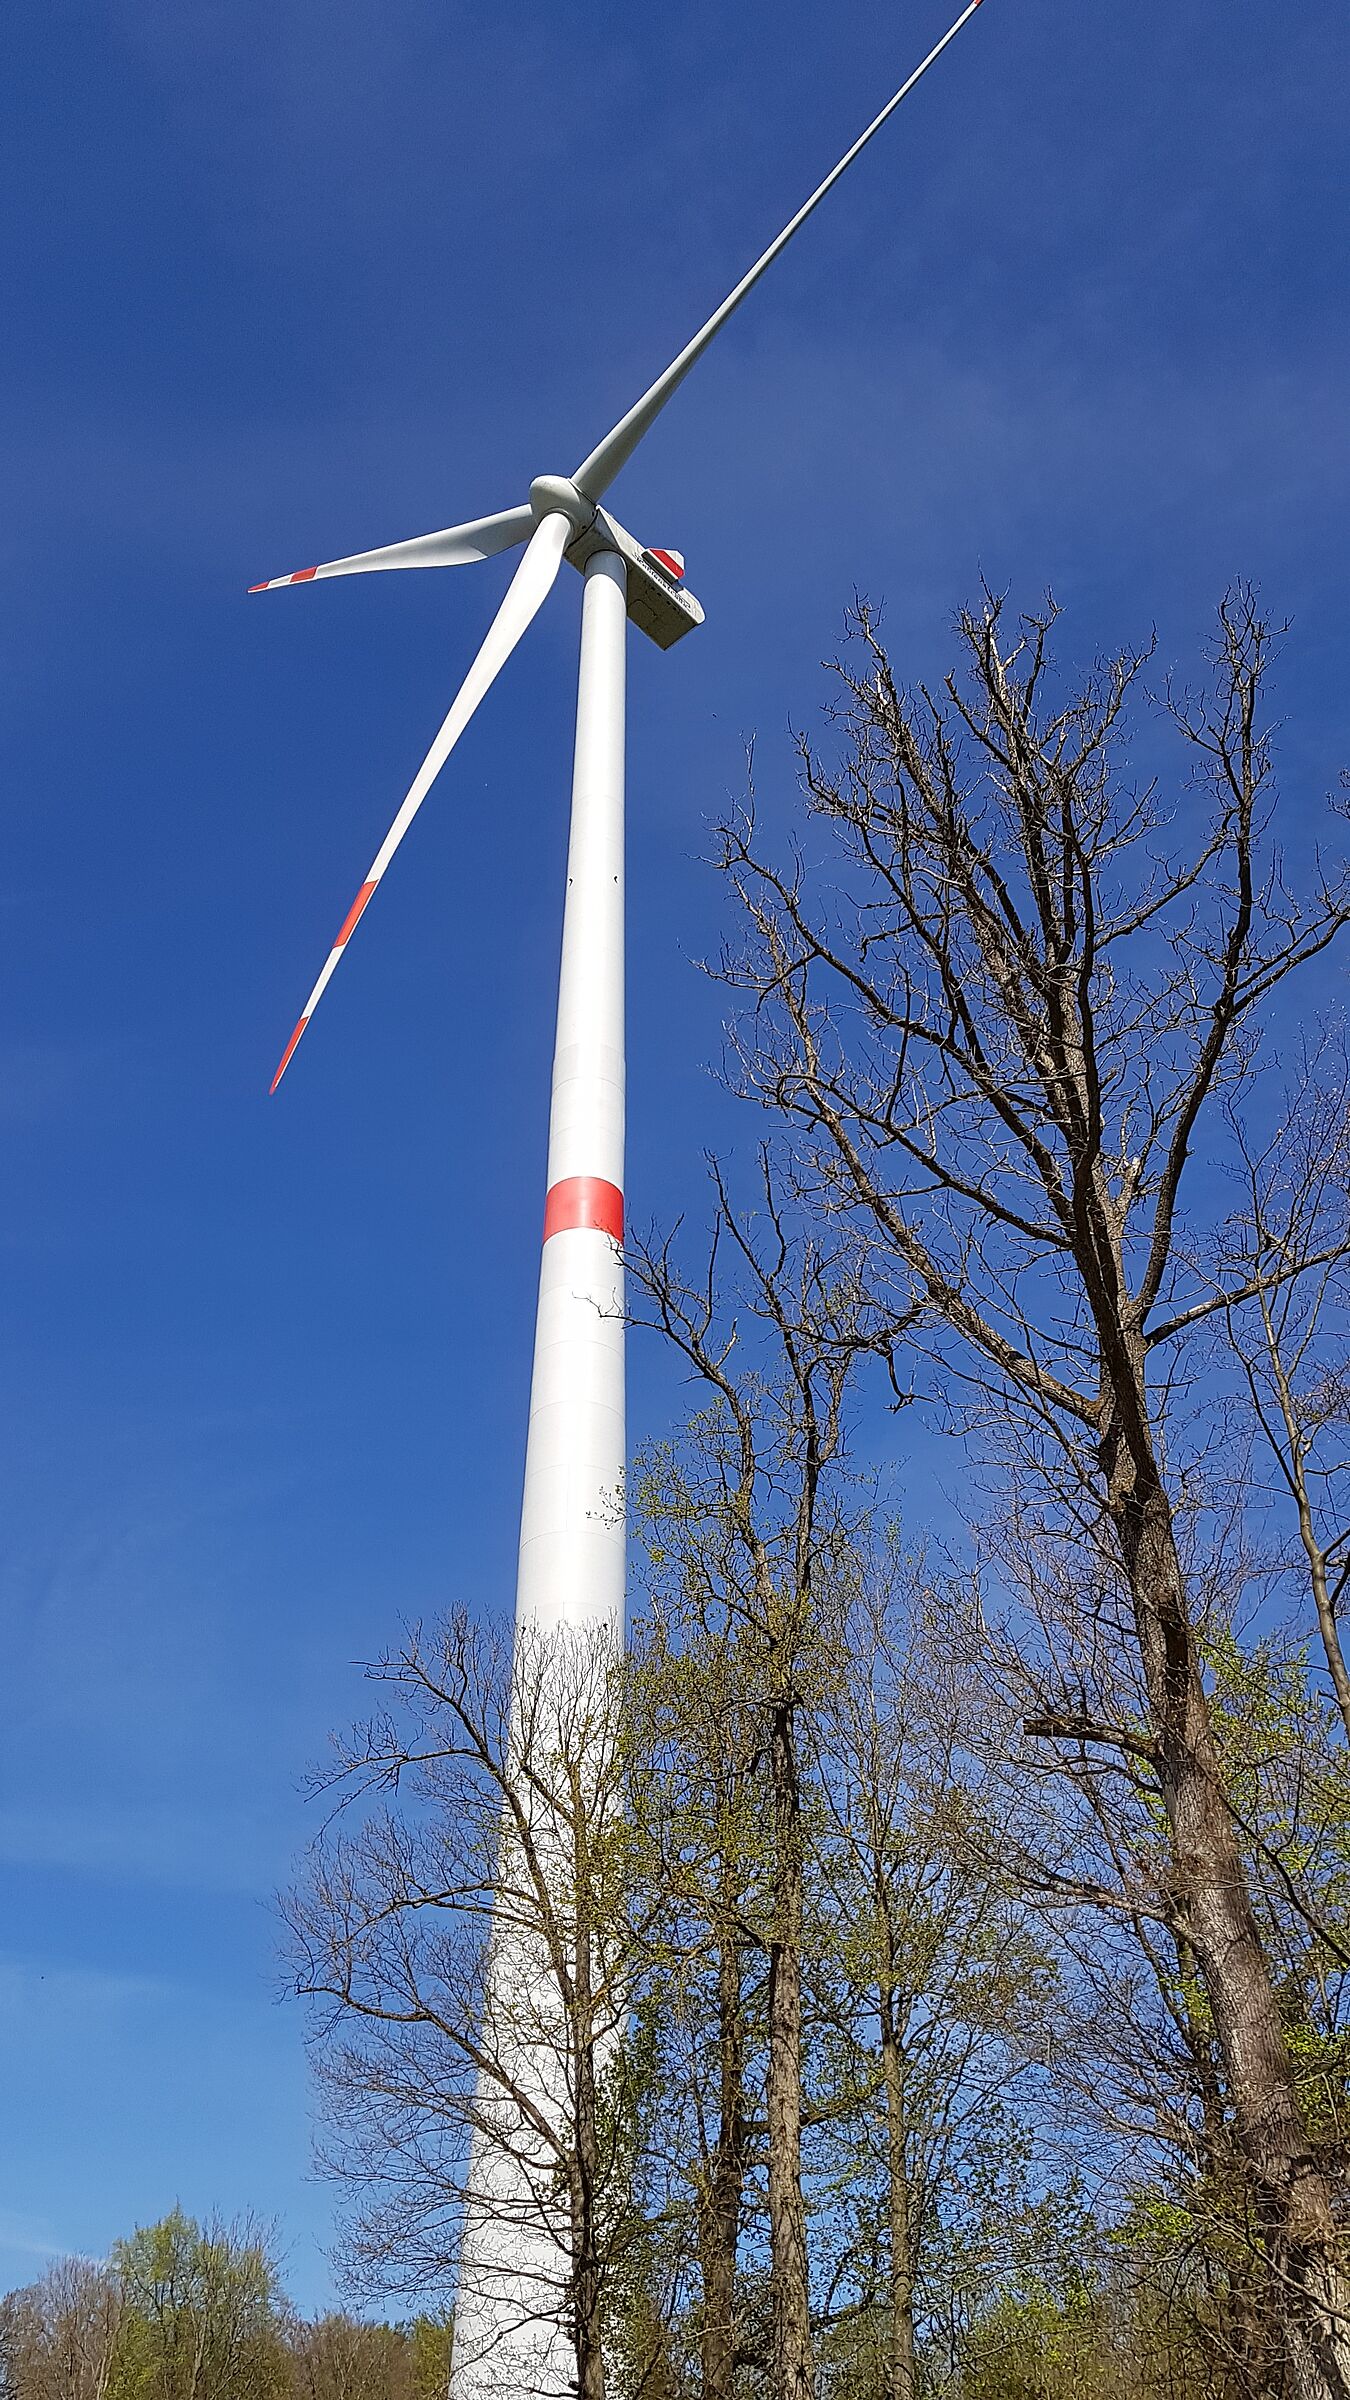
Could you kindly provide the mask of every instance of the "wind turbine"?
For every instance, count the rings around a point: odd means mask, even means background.
[[[677,551],[643,547],[600,505],[606,492],[706,349],[807,219],[983,4],[969,0],[960,15],[685,347],[568,478],[544,474],[531,483],[528,500],[494,515],[269,580],[253,592],[365,572],[472,564],[524,544],[524,553],[480,649],[352,904],[286,1047],[270,1089],[275,1092],[362,915],[435,780],[480,703],[550,593],[565,556],[585,577],[567,883],[553,1073],[544,1227],[517,1581],[517,1633],[586,1626],[622,1640],[625,1569],[623,1494],[625,1459],[623,1303],[624,985],[623,843],[626,619],[667,649],[704,620]],[[455,2400],[495,2390],[562,2394],[571,2389],[569,2344],[536,2295],[557,2279],[508,2204],[495,2226],[486,2220],[494,2196],[485,2190],[477,2224],[472,2197],[466,2211],[452,2383]],[[512,2350],[530,2318],[528,2350]]]

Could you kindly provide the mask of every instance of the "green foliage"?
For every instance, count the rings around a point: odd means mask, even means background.
[[[418,2315],[405,2330],[413,2400],[443,2400],[447,2389],[453,2334],[453,2314],[447,2311],[437,2315]]]
[[[1143,2389],[1120,2350],[1117,2336],[1124,2329],[1112,2323],[1110,2309],[1096,2293],[1080,2292],[1066,2298],[1032,2282],[1002,2296],[979,2316],[964,2340],[959,2385],[962,2400],[1081,2400],[1086,2392],[1095,2400],[1120,2400]]]
[[[253,2226],[198,2225],[178,2207],[167,2216],[114,2245],[110,2265],[124,2304],[123,2326],[110,2400],[271,2400],[286,2389],[287,2373],[282,2335],[283,2299],[277,2269],[261,2231]]]
[[[334,2311],[307,2322],[289,2307],[267,2239],[255,2224],[201,2226],[179,2208],[116,2244],[106,2268],[75,2260],[61,2261],[38,2284],[0,2300],[0,2393],[4,2400],[444,2400],[448,2384],[452,2319],[427,2313],[402,2326],[372,2322]]]

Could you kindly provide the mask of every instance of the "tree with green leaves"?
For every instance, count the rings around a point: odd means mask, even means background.
[[[717,1210],[710,1248],[698,1273],[687,1272],[670,1243],[637,1248],[632,1267],[646,1316],[689,1366],[708,1401],[667,1485],[648,1484],[649,1540],[666,1563],[682,1613],[695,1617],[695,1663],[712,1639],[753,1726],[762,1869],[753,1879],[756,1908],[744,1918],[763,1965],[763,2171],[766,2202],[770,2336],[767,2382],[776,2400],[813,2400],[814,2380],[808,2210],[803,2181],[803,2095],[810,1856],[810,1809],[804,1748],[817,1615],[834,1554],[848,1539],[848,1506],[842,1468],[845,1394],[856,1362],[874,1342],[846,1251],[792,1229],[765,1157],[755,1212],[737,1210],[719,1168],[712,1168]],[[724,2030],[739,2004],[731,1985],[741,1965],[721,1941],[728,1990],[717,2006]],[[735,2085],[715,2108],[720,2131],[731,2126]],[[707,2289],[704,2301],[721,2319],[727,2296]],[[732,2219],[725,2208],[720,2239],[723,2268]]]
[[[636,1880],[653,1901],[636,1997],[647,2094],[639,2152],[650,2235],[646,2274],[648,2354],[659,2319],[666,2343],[697,2350],[700,2400],[734,2400],[751,2347],[739,2286],[742,2230],[762,2149],[760,2069],[765,2025],[761,1942],[769,1864],[764,1834],[761,1706],[750,1657],[740,1641],[706,1507],[684,1446],[669,1443],[647,1458],[636,1486],[636,1516],[648,1539],[649,1609],[635,1628],[628,1671],[632,1773],[630,1808]],[[689,1449],[702,1460],[705,1422],[691,1427]]]
[[[253,2220],[196,2222],[177,2207],[163,2219],[114,2244],[109,2270],[121,2296],[123,2311],[117,2378],[126,2400],[277,2400],[287,2381],[283,2339],[283,2294],[268,2232]]]
[[[1085,2212],[1064,2159],[1044,2156],[1035,2129],[1046,2108],[1042,2029],[1055,1994],[1055,1954],[1020,1887],[1002,1868],[1010,1793],[982,1764],[991,1717],[983,1692],[954,1666],[927,1571],[890,1534],[863,1539],[839,1562],[820,1618],[818,1682],[809,1735],[819,1804],[815,1840],[819,1935],[812,1967],[820,2028],[811,2078],[818,2147],[831,2168],[817,2236],[838,2357],[859,2346],[875,2359],[868,2386],[882,2400],[916,2400],[922,2388],[921,2337],[949,2354],[976,2292],[987,2296],[1030,2259],[1045,2274],[1077,2255]]]

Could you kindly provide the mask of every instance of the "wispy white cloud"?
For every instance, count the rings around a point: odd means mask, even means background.
[[[90,1804],[36,1808],[0,1807],[0,1862],[15,1868],[63,1871],[203,1893],[257,1895],[283,1874],[285,1861],[261,1820],[229,1809],[187,1815],[178,1807]]]
[[[61,2240],[43,2226],[42,2220],[28,2221],[0,2209],[0,2258],[7,2254],[23,2259],[30,2259],[38,2265],[60,2258],[76,2257],[90,2264],[102,2264],[102,2260]]]
[[[381,156],[385,166],[373,196],[386,231],[419,199],[443,192],[446,148],[488,165],[507,121],[517,141],[525,121],[533,156],[563,160],[576,147],[573,120],[554,98],[581,78],[567,27],[535,9],[529,18],[530,74],[520,75],[516,12],[477,11],[470,31],[441,9],[372,10],[364,0],[204,0],[186,11],[174,0],[104,0],[104,14],[117,39],[144,64],[218,184],[221,219],[260,241],[293,242],[301,233],[330,244],[336,224],[355,223],[370,235],[371,186],[340,171],[340,161],[355,153]],[[496,89],[510,92],[509,114],[484,108],[480,94]],[[471,57],[475,106],[463,106],[460,61]]]
[[[109,2011],[161,2002],[176,1988],[165,1979],[85,1967],[47,1966],[31,1959],[0,1957],[0,2019],[28,2020],[39,2006],[47,2016],[104,2015]]]

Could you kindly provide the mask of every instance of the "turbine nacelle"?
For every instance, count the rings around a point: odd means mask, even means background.
[[[623,559],[627,572],[627,611],[630,621],[664,650],[705,621],[703,610],[694,596],[683,588],[684,561],[681,553],[642,545],[606,510],[588,497],[574,479],[548,475],[535,478],[530,485],[529,503],[536,525],[550,515],[561,515],[574,530],[564,555],[581,573],[598,550],[611,550]]]
[[[644,547],[603,508],[596,507],[590,525],[569,544],[564,555],[581,573],[598,550],[611,550],[625,562],[627,611],[630,622],[665,651],[704,622],[704,612],[696,597],[682,586],[683,562],[680,553]]]
[[[562,515],[574,532],[564,554],[581,573],[598,550],[609,549],[623,558],[627,571],[627,599],[629,620],[664,650],[704,621],[702,607],[683,587],[684,562],[680,553],[642,545],[570,478],[547,475],[532,480],[528,502],[537,526],[550,515]]]

